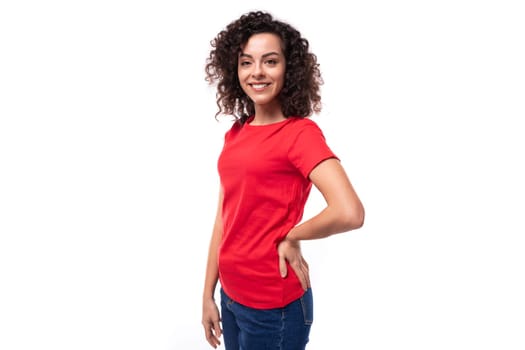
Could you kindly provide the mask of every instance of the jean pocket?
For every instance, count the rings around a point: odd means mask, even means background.
[[[304,295],[300,298],[305,325],[312,325],[313,321],[313,297],[311,288],[308,288]]]

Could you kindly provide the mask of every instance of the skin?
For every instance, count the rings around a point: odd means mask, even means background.
[[[217,258],[218,249],[222,236],[223,225],[222,224],[222,214],[223,192],[222,187],[219,196],[218,206],[214,225],[210,242],[206,272],[205,283],[203,297],[202,324],[205,331],[205,336],[210,345],[215,348],[221,344],[219,339],[222,334],[222,330],[220,326],[220,316],[219,311],[214,299],[214,295],[219,276]]]
[[[300,241],[323,238],[336,234],[360,228],[364,221],[364,208],[339,160],[332,158],[321,162],[311,171],[309,178],[326,200],[326,207],[316,215],[293,228],[278,246],[279,264],[280,272],[283,279],[287,274],[287,262],[297,275],[304,289],[310,287],[309,271],[308,266],[301,253]],[[241,87],[254,102],[255,116],[251,123],[253,125],[263,125],[285,120],[278,97],[283,85],[286,62],[282,51],[280,38],[276,34],[266,33],[254,34],[242,49],[239,57],[238,74]],[[202,322],[207,340],[214,349],[219,345],[222,332],[220,325],[220,314],[214,299],[214,294],[218,279],[217,253],[222,234],[222,209],[223,192],[221,188],[218,208],[209,248],[203,299]]]
[[[280,102],[277,98],[284,84],[284,80],[286,61],[281,46],[281,40],[277,35],[268,33],[254,34],[244,46],[239,56],[238,75],[241,87],[254,103],[255,111],[255,116],[251,123],[253,125],[261,125],[268,124],[284,120],[285,116],[282,112]],[[264,88],[256,88],[261,84],[265,84]]]

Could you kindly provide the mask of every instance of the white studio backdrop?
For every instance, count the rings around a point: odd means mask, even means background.
[[[264,9],[299,28],[317,54],[324,77],[322,114],[313,117],[323,130],[330,146],[339,155],[367,210],[366,226],[357,231],[302,244],[311,268],[316,308],[309,349],[525,349],[524,223],[523,127],[525,87],[524,13],[516,1],[362,1],[313,3],[276,1],[252,2],[107,1],[2,1],[0,11],[0,349],[34,349],[162,349],[193,350],[208,349],[200,323],[202,284],[218,189],[216,162],[230,119],[215,120],[214,90],[204,82],[204,65],[210,41],[226,24],[252,9]],[[324,201],[314,189],[306,209],[305,218],[321,209]]]

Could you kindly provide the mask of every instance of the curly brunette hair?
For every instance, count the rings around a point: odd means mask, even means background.
[[[239,55],[242,47],[252,35],[260,33],[272,33],[280,36],[282,48],[286,61],[284,85],[279,95],[282,110],[285,117],[295,116],[306,117],[321,111],[321,99],[319,86],[323,83],[316,56],[309,52],[309,42],[301,36],[300,32],[288,24],[274,19],[271,14],[258,11],[254,11],[243,15],[238,19],[232,22],[211,41],[212,49],[207,59],[205,68],[206,80],[210,84],[217,83],[217,94],[216,92],[218,110],[216,117],[221,113],[233,115],[235,119],[243,123],[255,113],[253,102],[242,89],[237,74]]]

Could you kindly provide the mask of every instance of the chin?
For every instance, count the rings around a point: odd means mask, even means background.
[[[251,98],[251,99],[254,104],[261,105],[265,105],[270,103],[275,99],[273,98],[265,98],[258,97],[254,98]]]

